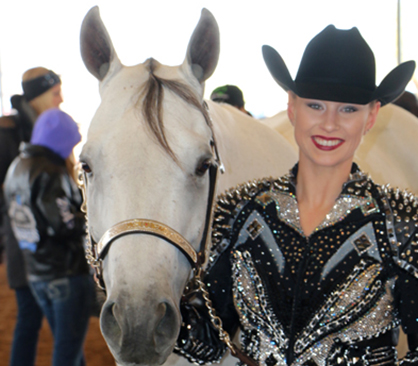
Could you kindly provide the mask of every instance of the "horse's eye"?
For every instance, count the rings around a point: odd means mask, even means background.
[[[82,162],[81,165],[82,170],[87,173],[91,173],[92,171],[92,170],[88,164],[84,162]]]
[[[210,167],[211,165],[211,161],[210,159],[206,159],[200,163],[196,169],[196,174],[199,176],[203,176]]]

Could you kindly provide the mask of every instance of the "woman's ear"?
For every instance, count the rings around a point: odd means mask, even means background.
[[[295,113],[294,110],[296,94],[295,96],[290,90],[288,93],[288,104],[287,111],[288,117],[292,125],[294,125],[294,117]]]
[[[368,120],[366,124],[364,134],[366,134],[374,125],[376,121],[378,113],[380,109],[381,103],[378,101],[376,101],[371,107],[371,109],[369,115]]]

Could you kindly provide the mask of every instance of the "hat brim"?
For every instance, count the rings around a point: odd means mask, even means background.
[[[277,51],[273,48],[265,44],[262,48],[263,57],[266,64],[272,76],[277,83],[286,91],[292,90],[291,91],[295,92],[295,84],[292,78],[284,61]]]
[[[295,86],[294,93],[302,98],[311,99],[323,100],[337,102],[359,104],[367,104],[373,100],[372,95],[374,91],[350,85],[338,84],[315,84],[297,83],[296,81]]]
[[[416,65],[414,61],[408,61],[399,65],[388,74],[382,81],[378,88],[374,92],[371,96],[372,100],[379,100],[382,106],[395,100],[404,92],[405,88],[411,79],[415,70]]]
[[[367,104],[375,100],[380,101],[382,106],[393,101],[402,94],[406,86],[411,79],[415,69],[415,61],[409,61],[402,63],[389,73],[375,90],[367,90],[353,86],[340,84],[310,84],[298,83],[293,80],[283,59],[275,49],[265,44],[262,48],[263,58],[274,80],[286,91],[291,91],[303,98],[325,100],[347,103],[362,104]]]

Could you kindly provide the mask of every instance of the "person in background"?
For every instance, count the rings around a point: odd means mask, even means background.
[[[380,108],[396,99],[404,90],[415,70],[415,62],[409,61],[396,66],[376,87],[374,54],[356,27],[343,31],[330,24],[310,41],[305,49],[295,80],[290,74],[281,56],[271,46],[263,46],[263,56],[272,77],[288,94],[288,113],[299,149],[299,160],[287,175],[277,178],[264,178],[238,186],[219,196],[215,209],[211,252],[204,280],[214,307],[226,330],[232,335],[241,328],[241,350],[262,366],[399,366],[396,346],[401,325],[408,338],[408,352],[399,365],[418,365],[418,197],[401,189],[377,184],[352,161],[362,138],[374,125]],[[175,350],[196,363],[214,362],[222,356],[225,347],[210,322],[207,309],[200,307],[191,290],[181,305],[183,322]]]
[[[81,366],[85,364],[83,353],[83,345],[88,326],[89,318],[93,299],[94,287],[84,252],[85,224],[84,214],[80,210],[82,198],[73,176],[72,164],[67,165],[66,161],[71,158],[73,149],[82,139],[77,125],[71,117],[63,111],[54,108],[42,113],[35,124],[30,142],[21,147],[20,154],[12,163],[7,173],[5,183],[5,196],[13,232],[23,253],[29,286],[48,321],[54,337],[53,366]]]
[[[61,79],[54,72],[43,67],[38,67],[27,70],[22,77],[22,83],[23,95],[14,95],[10,100],[15,113],[9,116],[0,116],[0,233],[0,263],[3,256],[4,247],[7,259],[7,273],[9,286],[15,291],[17,304],[17,318],[11,350],[10,361],[10,366],[31,366],[35,364],[38,336],[42,323],[43,315],[28,286],[22,254],[14,237],[11,229],[4,202],[3,191],[3,184],[7,170],[13,160],[18,154],[20,142],[30,142],[33,126],[37,117],[43,112],[51,108],[58,108],[63,101],[61,93]]]
[[[251,114],[245,108],[245,103],[242,92],[237,86],[233,85],[225,85],[215,88],[211,94],[210,99],[213,101],[220,103],[226,103],[231,105],[245,113],[251,116]]]

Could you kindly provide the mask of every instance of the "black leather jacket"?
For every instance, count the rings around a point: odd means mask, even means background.
[[[4,116],[0,117],[0,210],[0,256],[5,248],[7,259],[7,274],[9,286],[15,289],[27,286],[27,278],[22,255],[12,231],[7,214],[7,209],[4,201],[3,186],[4,180],[9,166],[19,153],[19,146],[22,141],[27,142],[30,140],[33,125],[37,119],[34,111],[21,95],[14,95],[11,99],[12,107],[19,113],[9,116]]]
[[[5,197],[14,234],[24,255],[28,279],[32,281],[50,280],[72,275],[86,274],[90,271],[84,254],[84,247],[85,223],[84,216],[80,210],[81,196],[77,187],[67,172],[65,161],[58,155],[49,149],[41,146],[26,144],[21,148],[20,154],[13,162],[8,171],[5,182]]]
[[[227,331],[233,334],[239,325],[242,333],[241,348],[261,365],[271,366],[334,365],[397,365],[396,346],[398,327],[402,326],[408,338],[411,351],[403,362],[412,364],[418,361],[417,343],[418,325],[418,198],[407,192],[377,185],[357,168],[354,163],[352,172],[333,208],[316,230],[307,238],[300,227],[297,207],[295,181],[297,167],[288,175],[278,179],[265,179],[240,186],[219,197],[214,217],[213,246],[205,279],[213,304]],[[184,319],[176,350],[192,361],[200,363],[217,361],[225,347],[216,338],[216,332],[211,331],[206,309],[185,303],[182,307]]]
[[[22,256],[18,249],[9,225],[7,215],[7,210],[4,199],[3,184],[8,169],[10,165],[19,152],[19,145],[21,141],[20,137],[19,128],[17,124],[18,116],[8,117],[0,117],[0,257],[5,249],[7,254],[7,271],[10,288],[16,288],[27,285],[26,277],[24,271],[20,270],[23,265],[23,261]]]

